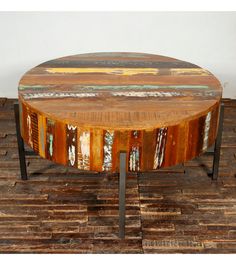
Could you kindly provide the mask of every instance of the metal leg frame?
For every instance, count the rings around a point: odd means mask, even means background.
[[[126,159],[127,155],[126,152],[120,152],[120,164],[119,183],[119,237],[122,239],[126,238],[125,237],[125,204],[126,186]]]
[[[218,129],[217,136],[215,141],[214,152],[213,162],[212,173],[210,174],[212,178],[212,180],[217,180],[218,178],[219,165],[220,159],[221,139],[222,140],[223,123],[224,113],[224,103],[221,103],[220,108],[220,113]]]
[[[23,180],[27,180],[28,176],[27,178],[26,158],[25,157],[26,153],[25,151],[23,138],[21,136],[20,129],[19,112],[19,104],[17,103],[15,103],[14,106],[15,119],[16,125],[16,132],[18,147],[19,159],[20,163],[20,167],[21,179]]]

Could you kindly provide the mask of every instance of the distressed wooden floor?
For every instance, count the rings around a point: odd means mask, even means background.
[[[19,168],[13,109],[13,101],[2,98],[0,103],[0,253],[236,253],[236,100],[226,100],[223,139],[221,154],[220,177],[218,182],[212,182],[206,173],[212,162],[212,156],[204,155],[185,164],[185,167],[177,167],[154,173],[148,173],[142,174],[138,177],[134,174],[128,176],[127,192],[127,203],[126,240],[118,240],[118,175],[92,174],[79,174],[76,170],[64,168],[37,157],[28,157],[28,169],[32,174],[29,181],[20,181],[19,176]]]

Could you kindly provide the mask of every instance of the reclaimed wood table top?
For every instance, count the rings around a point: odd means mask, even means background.
[[[155,169],[180,163],[198,155],[209,147],[215,141],[222,88],[220,82],[208,71],[194,64],[176,59],[158,55],[139,53],[92,53],[64,57],[43,63],[27,72],[19,82],[19,99],[21,110],[21,134],[25,141],[42,156],[62,164],[73,166],[80,169],[102,171],[117,171],[119,161],[118,154],[120,150],[129,152],[129,161],[127,161],[127,168],[132,171]]]

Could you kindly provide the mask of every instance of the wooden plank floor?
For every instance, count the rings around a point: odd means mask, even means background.
[[[128,176],[127,187],[127,202],[126,239],[121,241],[118,237],[118,175],[94,174],[78,174],[78,171],[53,164],[36,156],[28,158],[28,169],[32,174],[29,181],[20,181],[19,176],[19,166],[14,121],[13,104],[14,100],[0,98],[0,253],[236,253],[236,100],[224,100],[226,105],[220,167],[220,177],[217,183],[211,181],[207,174],[212,162],[212,156],[204,155],[185,164],[185,167],[176,167],[164,171],[142,174],[138,177],[134,174]]]

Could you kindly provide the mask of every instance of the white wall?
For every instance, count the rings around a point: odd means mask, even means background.
[[[218,77],[224,87],[223,97],[236,98],[236,12],[220,12],[216,13],[202,12],[79,12],[56,12],[52,13],[28,12],[0,12],[0,97],[17,97],[17,87],[19,79],[26,71],[40,63],[58,57],[87,52],[110,51],[129,51],[153,53],[165,55],[192,62],[209,70]]]

